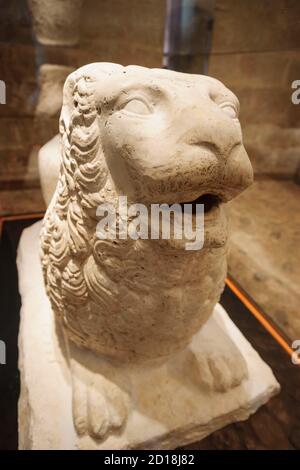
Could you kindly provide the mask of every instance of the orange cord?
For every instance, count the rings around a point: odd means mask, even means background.
[[[233,293],[237,296],[246,307],[270,334],[285,351],[288,355],[292,356],[295,352],[288,344],[280,334],[274,328],[264,316],[246,297],[233,282],[231,279],[227,278],[226,281],[227,286],[231,289]]]

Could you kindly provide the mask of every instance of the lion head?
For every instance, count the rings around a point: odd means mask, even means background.
[[[144,359],[166,356],[184,347],[209,316],[222,291],[226,272],[226,250],[227,228],[222,205],[244,190],[252,182],[252,168],[242,143],[242,136],[238,118],[238,99],[222,83],[210,77],[135,66],[124,67],[116,64],[98,63],[82,67],[66,79],[60,122],[62,145],[60,176],[55,193],[45,217],[41,238],[43,271],[47,292],[58,320],[62,322],[69,338],[78,344],[97,352],[122,359]],[[106,201],[116,206],[118,195],[126,195],[130,202],[147,204],[156,203],[204,203],[206,208],[205,219],[205,245],[199,252],[187,252],[172,240],[101,240],[96,237],[97,207]]]

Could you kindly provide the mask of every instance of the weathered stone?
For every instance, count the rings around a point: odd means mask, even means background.
[[[19,359],[22,386],[19,404],[19,448],[36,450],[45,449],[75,450],[82,449],[172,449],[200,439],[231,422],[245,419],[278,392],[279,386],[270,370],[234,325],[220,305],[216,305],[213,313],[203,329],[196,334],[186,356],[181,353],[177,359],[163,364],[143,365],[139,367],[121,366],[114,370],[113,366],[102,361],[102,374],[106,370],[101,383],[97,374],[100,359],[82,350],[81,355],[82,360],[94,361],[93,386],[107,387],[111,394],[110,406],[116,404],[119,385],[127,394],[126,377],[130,376],[130,390],[134,390],[134,405],[121,432],[113,432],[103,440],[93,438],[88,435],[77,435],[72,419],[72,378],[64,354],[63,338],[55,330],[54,317],[44,290],[38,253],[39,249],[39,235],[41,227],[39,222],[23,232],[18,251],[18,262],[19,284],[22,298],[21,325],[19,340]],[[249,377],[239,386],[233,387],[224,392],[208,391],[201,387],[201,372],[194,355],[200,359],[203,354],[203,344],[211,338],[213,344],[234,344],[236,351],[244,357]],[[98,397],[94,410],[90,409],[95,422],[91,424],[90,433],[98,432],[97,421],[101,409],[106,413],[103,403]],[[216,364],[226,369],[227,365],[217,351]],[[82,385],[81,401],[85,398],[85,389]],[[89,393],[95,393],[89,385]],[[233,367],[239,364],[233,360]],[[124,411],[119,407],[119,414]]]
[[[68,76],[64,89],[64,98],[60,121],[62,144],[59,180],[45,216],[41,237],[41,256],[44,279],[51,306],[46,302],[37,255],[39,225],[32,228],[22,239],[19,255],[20,286],[23,299],[22,328],[20,335],[21,366],[23,381],[20,403],[20,444],[22,448],[104,448],[153,447],[166,448],[198,438],[233,420],[244,419],[279,389],[270,371],[228,321],[226,313],[215,307],[223,288],[226,271],[227,226],[223,204],[237,195],[252,182],[252,168],[244,148],[237,113],[237,99],[221,82],[206,76],[183,74],[167,70],[103,63],[87,65]],[[150,228],[158,231],[158,237],[123,236],[123,229],[110,226],[101,231],[97,219],[99,204],[110,203],[109,213],[114,208],[117,224],[124,220],[119,198],[126,195],[129,203],[151,208],[153,202],[182,204],[191,200],[194,210],[201,201],[205,204],[203,243],[194,248],[198,232],[178,238],[174,233],[175,223],[170,219],[170,237],[160,236],[158,228],[151,218]],[[40,154],[42,184],[52,195],[57,169],[52,159],[58,152],[46,152]],[[28,316],[27,304],[39,311],[37,321],[44,323],[31,329],[32,335],[27,334]],[[48,409],[52,415],[45,419],[40,386],[48,391]],[[28,351],[39,351],[37,361],[28,360]],[[185,222],[196,223],[194,213],[185,213]],[[26,379],[38,375],[38,386]],[[49,377],[56,391],[51,394],[48,382]],[[140,226],[148,221],[148,211]],[[32,275],[28,279],[29,259]],[[53,363],[54,367],[47,367],[44,361]],[[65,346],[57,347],[64,337]],[[137,213],[129,223],[137,222]],[[65,432],[58,432],[64,422]],[[36,315],[30,312],[31,323]],[[178,382],[186,384],[183,388],[178,387]]]
[[[60,135],[56,135],[40,149],[38,157],[39,172],[42,191],[44,200],[47,206],[49,205],[56,188],[57,183],[59,178],[60,162],[61,144],[61,140]]]
[[[45,64],[40,67],[39,76],[39,96],[36,111],[36,115],[50,117],[59,116],[61,110],[62,102],[63,85],[67,77],[74,69],[70,67],[57,65]]]
[[[71,46],[77,44],[79,39],[79,24],[81,16],[82,0],[51,0],[51,3],[47,0],[28,0],[28,4],[33,17],[33,23],[37,39],[42,45],[50,45]]]

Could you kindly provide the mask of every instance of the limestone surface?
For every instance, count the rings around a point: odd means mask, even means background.
[[[217,80],[204,76],[183,74],[165,70],[102,63],[86,66],[70,75],[65,84],[63,105],[60,122],[62,145],[61,173],[55,195],[46,215],[42,233],[42,261],[47,291],[54,311],[73,341],[96,352],[124,360],[144,360],[167,356],[184,347],[193,335],[207,319],[223,288],[226,266],[226,247],[227,231],[223,203],[233,198],[252,182],[252,168],[242,143],[241,130],[238,121],[238,102],[236,97]],[[178,242],[171,236],[170,240],[99,240],[96,235],[96,209],[102,202],[109,202],[117,209],[119,195],[126,195],[129,202],[149,204],[156,203],[197,203],[207,195],[211,204],[205,215],[205,245],[203,249],[189,254],[184,248],[186,244]],[[168,276],[161,276],[168,265]]]
[[[73,422],[72,396],[74,392],[74,378],[64,349],[68,346],[55,322],[52,310],[44,288],[38,252],[41,223],[39,222],[24,230],[18,250],[18,264],[19,286],[22,300],[21,321],[19,340],[19,364],[22,385],[19,403],[19,448],[28,450],[53,449],[170,449],[199,440],[216,430],[232,422],[244,420],[279,391],[279,386],[270,369],[262,360],[232,322],[219,303],[215,306],[212,314],[202,329],[192,338],[188,347],[162,364],[140,365],[128,364],[124,367],[118,366],[88,351],[80,350],[80,361],[81,373],[75,380],[88,379],[87,388],[82,381],[77,405],[83,411],[89,397],[89,433],[78,433]],[[99,433],[105,434],[105,430],[112,417],[116,428],[124,412],[122,406],[115,407],[117,398],[121,393],[125,402],[130,395],[133,400],[127,420],[120,432],[112,432],[99,440]],[[243,381],[237,385],[242,377],[237,375],[233,384],[231,371],[234,367],[242,373]],[[100,397],[104,390],[109,394],[108,407]],[[101,412],[105,417],[100,431],[99,426]],[[78,425],[84,428],[84,416]],[[214,379],[223,376],[222,383]]]
[[[55,191],[57,184],[59,175],[60,167],[61,138],[58,133],[57,134],[39,150],[38,157],[38,163],[40,180],[43,197],[47,207],[49,205]]]
[[[227,226],[223,205],[252,183],[252,168],[244,148],[238,119],[239,103],[235,95],[217,80],[206,76],[184,74],[173,71],[107,63],[97,63],[85,66],[71,74],[66,81],[60,123],[62,145],[59,181],[45,217],[41,237],[41,257],[46,290],[58,325],[63,329],[68,345],[73,391],[73,418],[78,433],[102,439],[124,426],[131,411],[134,391],[112,387],[105,381],[106,372],[99,370],[95,375],[93,361],[87,356],[83,365],[83,348],[115,364],[116,368],[142,364],[165,363],[187,348],[192,338],[208,320],[223,289],[226,272]],[[98,237],[97,207],[109,203],[117,215],[118,227],[122,217],[119,207],[119,196],[126,196],[129,204],[144,204],[148,209],[155,203],[177,204],[182,207],[189,202],[194,209],[200,202],[205,204],[204,229],[204,247],[199,251],[186,251],[186,238],[177,239],[171,222],[170,238],[134,239],[120,236],[117,229],[115,239]],[[207,382],[208,388],[225,391],[240,384],[248,375],[245,362],[237,350],[218,342],[214,347],[214,360],[209,347],[197,356],[200,381]],[[232,365],[215,369],[220,347],[219,363]],[[195,225],[195,217],[193,212],[185,215]]]
[[[170,445],[168,434],[185,442],[204,424],[212,429],[233,419],[242,419],[278,389],[270,375],[264,382],[263,374],[258,376],[260,390],[252,396],[251,361],[234,341],[225,324],[213,312],[222,291],[226,274],[227,226],[224,205],[252,183],[252,168],[243,144],[238,116],[239,104],[235,95],[216,79],[166,70],[98,62],[80,68],[66,79],[60,122],[61,152],[58,181],[44,220],[41,233],[41,260],[46,292],[49,297],[57,339],[49,337],[49,344],[61,338],[58,347],[59,362],[70,378],[66,398],[72,412],[73,427],[79,447],[89,448],[113,445],[121,448],[147,446],[151,441],[162,447]],[[170,236],[123,238],[124,216],[119,199],[126,197],[128,202],[150,210],[154,204],[177,205],[193,228],[197,222],[196,212],[199,204],[204,204],[204,244],[197,250],[186,250],[187,235],[176,237],[174,217],[169,219]],[[54,161],[59,152],[53,151],[53,162],[47,162],[47,151],[40,171],[46,201],[50,200],[58,168]],[[117,225],[98,231],[98,208],[104,204],[115,211]],[[134,432],[140,428],[131,422],[138,410],[160,424],[161,433],[146,420],[140,438]],[[204,405],[198,412],[188,407],[193,397]],[[137,224],[137,215],[130,214],[130,224]],[[191,212],[184,210],[187,203],[193,208]],[[150,232],[156,228],[150,218]],[[57,432],[59,447],[63,435]],[[57,149],[57,138],[53,143],[53,149]],[[56,433],[49,422],[50,433]],[[21,343],[26,339],[21,331]],[[178,382],[186,384],[180,389]]]

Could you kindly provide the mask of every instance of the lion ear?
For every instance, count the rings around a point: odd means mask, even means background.
[[[63,104],[60,119],[60,132],[62,137],[61,168],[61,175],[66,181],[70,197],[74,196],[85,198],[84,204],[94,209],[96,202],[99,198],[99,189],[103,187],[106,181],[108,171],[100,140],[100,134],[96,96],[96,84],[105,86],[105,82],[110,76],[123,70],[123,66],[117,64],[101,63],[93,63],[80,68],[67,77],[64,87]],[[94,202],[89,203],[90,199]]]
[[[79,113],[84,118],[87,125],[89,124],[89,120],[92,121],[97,111],[94,95],[95,89],[95,83],[101,83],[107,78],[119,72],[123,71],[124,67],[119,64],[101,62],[86,65],[71,73],[66,79],[63,90],[63,103],[61,117],[67,126],[71,123],[71,116],[74,111],[74,108],[78,108]]]
[[[61,120],[63,120],[67,129],[72,121],[72,115],[77,107],[79,108],[80,114],[85,114],[87,103],[93,104],[94,86],[96,79],[92,73],[93,69],[91,65],[84,66],[73,72],[66,79],[63,89],[63,103],[61,113]]]
[[[66,125],[69,126],[71,113],[74,106],[74,100],[73,98],[76,81],[76,72],[72,72],[67,78],[64,85],[63,90],[63,102],[61,112],[60,121],[63,119]]]

